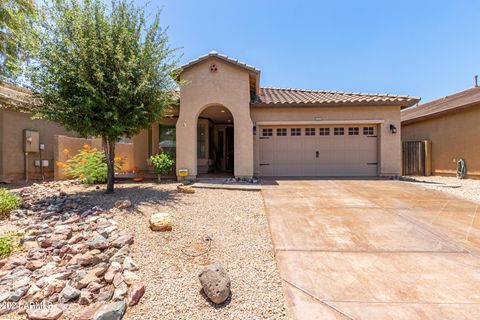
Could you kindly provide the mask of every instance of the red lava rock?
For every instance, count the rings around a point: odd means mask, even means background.
[[[93,317],[98,309],[99,309],[101,305],[99,304],[92,304],[81,311],[75,318],[75,320],[89,320],[93,319]]]
[[[88,291],[82,291],[79,298],[78,303],[81,305],[88,305],[93,302],[94,298],[93,293]]]
[[[45,262],[41,260],[31,260],[26,264],[26,268],[30,270],[31,271],[33,271],[40,268],[44,265],[45,265]]]
[[[33,309],[28,309],[27,312],[27,319],[32,320],[54,320],[59,319],[63,312],[63,310],[55,306],[51,307],[53,308]]]
[[[133,244],[134,241],[133,236],[134,235],[128,234],[124,234],[126,235],[122,235],[112,242],[112,246],[118,248],[120,248],[128,244],[129,245]]]
[[[103,285],[97,282],[92,282],[87,285],[86,290],[90,292],[96,292],[101,288],[105,285]]]
[[[73,236],[73,237],[68,240],[67,244],[72,245],[77,243],[83,240],[83,237],[80,233]]]
[[[127,302],[128,306],[133,306],[137,304],[145,292],[145,285],[144,283],[140,281],[136,281],[131,284],[128,290],[127,298]]]
[[[28,261],[26,258],[22,257],[16,257],[18,258],[13,258],[8,260],[4,265],[2,268],[2,270],[10,270],[22,265],[25,265]]]

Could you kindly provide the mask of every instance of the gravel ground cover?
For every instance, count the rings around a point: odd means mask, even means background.
[[[427,177],[412,177],[404,178],[404,180],[414,183],[419,183],[424,187],[446,192],[453,195],[472,201],[480,203],[480,180],[468,179],[458,179],[455,177],[433,176]]]
[[[147,284],[145,295],[137,306],[128,309],[124,319],[287,319],[285,304],[263,205],[263,199],[260,192],[246,191],[199,189],[193,194],[181,194],[176,191],[176,183],[159,184],[158,183],[118,183],[114,195],[106,195],[102,192],[103,186],[98,190],[93,186],[78,185],[69,187],[68,194],[73,192],[87,196],[88,200],[112,212],[121,229],[131,232],[134,236],[134,243],[131,247],[131,256],[140,268],[137,273]],[[221,263],[229,274],[232,284],[232,297],[219,306],[214,306],[202,295],[198,274],[204,267],[215,262]],[[173,232],[150,232],[148,220],[151,215],[159,212],[169,212],[173,219]],[[120,199],[129,199],[133,204],[132,208],[119,210],[113,204]]]

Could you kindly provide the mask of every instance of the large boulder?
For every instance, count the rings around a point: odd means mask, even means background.
[[[167,231],[171,231],[173,227],[172,226],[171,216],[167,213],[156,213],[151,216],[149,221],[150,225],[150,229],[154,231],[162,231],[160,232]]]
[[[225,301],[230,295],[230,290],[231,282],[229,277],[227,273],[224,269],[220,264],[212,264],[203,270],[199,275],[199,279],[205,294],[213,303],[219,304]]]

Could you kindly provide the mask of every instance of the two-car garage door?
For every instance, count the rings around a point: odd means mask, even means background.
[[[336,125],[332,126],[263,126],[260,130],[260,176],[377,176],[377,148],[377,127],[373,125]]]

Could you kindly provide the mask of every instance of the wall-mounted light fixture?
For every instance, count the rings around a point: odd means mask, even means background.
[[[256,135],[256,131],[257,131],[256,125],[254,125],[253,128],[253,135]]]
[[[391,124],[390,125],[390,131],[392,134],[396,134],[397,133],[397,129],[395,125]]]

